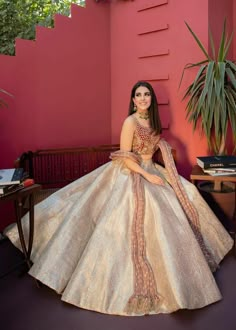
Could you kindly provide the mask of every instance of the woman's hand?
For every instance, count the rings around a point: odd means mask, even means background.
[[[151,183],[158,185],[164,186],[165,184],[162,178],[156,175],[148,173],[146,173],[143,175],[145,179]]]

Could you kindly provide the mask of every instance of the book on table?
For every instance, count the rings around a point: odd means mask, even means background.
[[[197,157],[196,159],[199,166],[204,169],[223,168],[236,168],[236,156],[230,155],[224,156],[220,156],[214,155],[216,156],[207,156]]]
[[[0,169],[0,186],[12,185],[16,184],[20,184],[23,178],[24,172],[23,168],[14,168],[12,169]]]
[[[0,197],[5,196],[12,193],[22,189],[24,188],[24,185],[22,184],[15,184],[11,185],[1,185],[0,188]]]
[[[234,168],[221,168],[207,169],[203,169],[204,173],[208,174],[212,176],[236,176],[236,167]]]

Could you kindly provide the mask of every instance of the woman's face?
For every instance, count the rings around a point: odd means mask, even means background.
[[[151,94],[148,88],[143,86],[141,86],[136,89],[135,94],[133,100],[134,103],[137,107],[137,111],[147,111],[149,108],[151,104]]]

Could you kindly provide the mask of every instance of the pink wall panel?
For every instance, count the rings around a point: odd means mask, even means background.
[[[0,157],[1,167],[8,167],[13,162],[9,162],[9,159],[15,159],[13,158],[16,153],[16,142],[14,134],[15,134],[15,120],[17,111],[15,104],[15,99],[1,93],[0,98],[4,99],[8,104],[8,108],[0,108],[0,151],[1,153]],[[16,61],[15,57],[0,55],[0,64],[1,68],[0,83],[0,88],[5,90],[14,95],[15,95],[16,68]]]
[[[236,0],[233,0],[232,16],[233,21],[233,25],[232,27],[235,32],[236,26]],[[235,61],[236,57],[236,35],[234,32],[233,43],[233,58]]]
[[[202,57],[183,21],[187,21],[197,32],[205,43],[209,40],[206,34],[208,22],[208,1],[200,0],[192,1],[184,0],[180,2],[174,1],[145,1],[137,0],[133,2],[111,4],[111,56],[112,108],[112,141],[118,141],[120,129],[123,121],[126,116],[129,99],[129,93],[132,86],[137,80],[144,79],[151,82],[157,94],[160,105],[160,112],[164,127],[170,125],[170,131],[164,134],[173,147],[177,149],[178,157],[178,166],[181,173],[188,177],[191,166],[195,161],[195,156],[206,152],[206,142],[200,139],[198,134],[192,135],[192,127],[185,121],[185,104],[181,101],[185,87],[192,80],[193,72],[187,74],[179,91],[178,86],[184,65],[190,61],[196,61]],[[201,24],[198,23],[201,18]]]
[[[177,151],[177,162],[180,173],[188,177],[192,166],[196,161],[196,156],[208,153],[206,141],[199,131],[193,134],[192,127],[185,119],[185,102],[181,101],[186,87],[192,80],[197,70],[192,69],[186,72],[181,89],[179,85],[182,71],[186,63],[202,60],[203,56],[184,23],[188,22],[205,46],[208,47],[208,26],[210,22],[214,36],[218,39],[224,17],[228,18],[229,28],[235,26],[236,9],[235,0],[180,0],[146,0],[101,2],[97,3],[93,0],[87,0],[86,10],[73,4],[70,17],[55,15],[55,29],[37,28],[36,41],[16,40],[16,57],[0,56],[1,86],[14,94],[14,99],[8,99],[9,109],[0,110],[1,121],[0,146],[1,150],[0,167],[11,167],[15,158],[25,150],[41,148],[76,146],[119,142],[120,128],[127,114],[131,88],[139,80],[143,79],[151,82],[157,94],[163,126],[170,128],[162,134]],[[235,59],[235,38],[232,54]]]
[[[71,18],[55,15],[55,29],[37,28],[36,41],[16,40],[16,63],[15,78],[12,82],[14,86],[16,112],[11,125],[15,125],[14,137],[17,142],[15,149],[15,154],[8,157],[8,165],[12,164],[14,158],[24,151],[29,149],[83,145],[110,143],[111,130],[110,123],[110,57],[109,6],[98,6],[94,1],[89,0],[86,9],[75,5],[72,6]],[[8,132],[4,133],[2,139],[9,140]],[[0,60],[0,68],[5,67],[5,62]]]
[[[211,29],[216,45],[219,46],[222,30],[224,19],[227,18],[227,31],[231,33],[233,29],[233,5],[235,2],[235,0],[223,0],[225,1],[217,0],[209,0],[209,25]],[[229,52],[229,55],[232,59],[233,55],[233,47],[232,47]]]
[[[0,163],[0,168],[13,167],[13,161],[24,151],[42,148],[83,146],[111,143],[110,74],[110,42],[109,19],[109,6],[96,4],[93,0],[88,0],[86,9],[73,5],[70,18],[59,15],[55,17],[55,29],[37,28],[36,41],[16,40],[16,56],[12,57],[4,56],[0,57],[1,82],[0,87],[7,89],[14,94],[14,100],[9,100],[9,109],[0,109],[1,120],[0,147],[1,152]],[[7,206],[0,205],[0,230],[12,220],[13,214]]]

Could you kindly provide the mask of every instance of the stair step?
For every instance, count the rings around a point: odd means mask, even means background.
[[[36,48],[36,44],[34,40],[29,40],[18,38],[16,38],[15,41],[15,55],[19,55],[23,54],[25,57],[27,53],[27,58],[30,57],[31,57],[32,53],[34,53]]]
[[[52,37],[54,33],[54,28],[50,28],[41,26],[36,26],[36,41],[38,42],[43,41],[43,40],[52,38]]]
[[[70,17],[60,14],[55,14],[54,17],[54,27],[55,29],[60,28],[63,24],[63,27],[69,23],[70,23],[71,19]]]
[[[86,10],[87,12],[88,10],[87,6],[85,7],[80,6],[72,3],[71,6],[71,18],[73,19],[77,19],[77,20],[85,14],[86,14]]]

